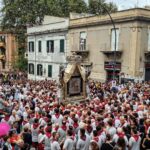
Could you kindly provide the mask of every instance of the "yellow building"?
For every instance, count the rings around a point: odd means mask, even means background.
[[[15,36],[11,34],[2,32],[0,32],[0,71],[10,71],[12,68],[12,66],[16,58],[15,59],[16,53],[16,45],[17,45],[16,43]]]
[[[115,72],[115,76],[119,79],[120,77],[138,80],[150,80],[150,10],[148,9],[134,8],[136,9],[131,9],[117,12],[111,14],[112,17],[115,23],[116,29],[116,55]],[[83,65],[86,67],[87,71],[91,70],[90,78],[99,80],[103,81],[107,80],[112,79],[114,67],[114,57],[115,47],[114,49],[115,41],[115,32],[113,28],[112,23],[108,15],[96,16],[79,16],[71,14],[70,18],[69,31],[69,47],[70,51],[69,56],[73,51],[77,54],[82,56],[83,60],[82,61]]]

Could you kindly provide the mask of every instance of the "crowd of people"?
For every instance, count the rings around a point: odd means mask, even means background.
[[[150,83],[135,83],[129,82],[125,84],[100,83],[100,82],[89,81],[88,86],[89,88],[88,97],[84,102],[74,103],[66,103],[60,102],[57,93],[58,89],[58,85],[56,81],[47,80],[41,81],[33,81],[25,79],[14,79],[13,77],[7,82],[0,81],[0,123],[5,122],[9,124],[11,128],[8,134],[0,137],[0,145],[2,150],[28,150],[32,149],[41,150],[146,150],[150,149]]]

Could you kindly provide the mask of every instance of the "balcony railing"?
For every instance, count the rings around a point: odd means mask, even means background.
[[[84,57],[87,57],[89,53],[90,47],[89,49],[89,45],[83,44],[79,44],[79,46],[75,45],[72,46],[72,52],[73,52]]]
[[[102,44],[100,46],[100,51],[115,51],[113,50],[112,49],[112,48],[110,44],[106,43]],[[124,43],[118,43],[116,47],[116,51],[123,51],[124,47]]]
[[[115,51],[116,53],[116,55],[120,57],[123,52],[124,48],[124,44],[123,43],[119,43],[117,46],[116,51],[112,50],[111,46],[109,44],[105,43],[101,45],[100,48],[100,52],[101,52],[107,56],[114,55]]]

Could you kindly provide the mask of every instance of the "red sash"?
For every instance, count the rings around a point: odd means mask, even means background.
[[[97,141],[98,143],[99,139],[98,137],[94,137],[93,139],[96,143]]]
[[[119,138],[123,138],[124,137],[124,133],[119,133],[117,134]]]
[[[61,129],[62,127],[62,130],[66,131],[67,129],[68,128],[64,125],[62,125]]]
[[[133,137],[135,140],[137,142],[139,138],[139,135],[133,135]]]
[[[60,115],[61,114],[55,114],[55,117],[58,119]]]
[[[73,126],[75,129],[79,126],[78,123],[74,123]]]

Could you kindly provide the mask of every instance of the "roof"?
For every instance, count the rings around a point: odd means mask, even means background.
[[[120,22],[126,22],[136,20],[145,21],[150,22],[150,9],[142,8],[132,8],[134,9],[129,9],[115,12],[110,14],[115,23]],[[84,26],[96,25],[103,24],[107,24],[111,23],[110,16],[108,15],[96,15],[94,16],[87,16],[83,18],[84,17],[80,18],[76,18],[70,19],[69,29],[70,28],[75,28],[81,26],[81,27]]]
[[[27,35],[31,35],[35,34],[33,35],[38,34],[36,35],[51,33],[66,31],[69,25],[69,20],[70,19],[66,18],[51,16],[45,16],[42,24],[41,25],[37,25],[32,27],[28,27],[27,30]]]

